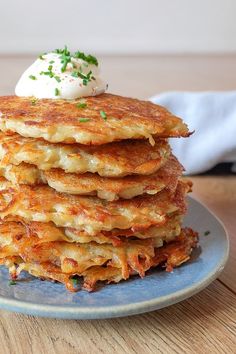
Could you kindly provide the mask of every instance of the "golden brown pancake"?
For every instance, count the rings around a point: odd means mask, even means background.
[[[178,214],[174,214],[165,219],[162,224],[145,229],[133,230],[129,229],[125,230],[118,229],[114,229],[110,231],[102,231],[94,235],[90,235],[84,231],[80,231],[72,228],[67,228],[57,227],[54,223],[50,222],[46,223],[33,221],[28,221],[19,217],[7,217],[3,220],[0,220],[0,234],[2,237],[2,244],[4,239],[6,244],[11,242],[11,238],[20,234],[19,230],[24,228],[24,232],[29,236],[34,234],[38,239],[37,243],[57,241],[66,241],[70,243],[76,242],[79,243],[88,243],[93,241],[99,244],[105,244],[103,243],[111,244],[114,246],[120,246],[127,239],[152,239],[155,247],[161,247],[164,242],[168,242],[172,240],[180,234],[181,228],[182,216]],[[8,232],[11,227],[12,233]]]
[[[62,142],[67,143],[74,143],[98,145],[125,139],[149,139],[153,144],[153,137],[172,137],[189,136],[189,132],[187,126],[183,123],[181,119],[173,115],[164,108],[149,102],[105,93],[95,97],[88,97],[82,101],[87,103],[85,108],[78,108],[79,99],[70,101],[66,100],[40,99],[36,100],[30,97],[4,96],[0,97],[0,129],[5,132],[7,131],[16,132],[23,136],[28,137],[41,138],[54,143]],[[105,115],[105,119],[101,117]]]
[[[61,144],[52,144],[42,140],[37,139],[25,138],[17,134],[13,134],[7,135],[0,132],[0,158],[2,166],[10,164],[17,165],[23,162],[35,165],[42,170],[48,170],[54,168],[59,168],[64,170],[68,173],[83,173],[87,172],[96,173],[105,177],[121,177],[134,174],[147,175],[155,173],[167,160],[170,154],[170,147],[166,140],[158,140],[153,148],[147,141],[125,141],[97,146],[88,146],[76,144],[69,145]]]
[[[86,232],[91,235],[95,235],[102,230],[109,231],[116,228],[121,229],[131,229],[146,228],[163,223],[167,216],[175,212],[184,213],[186,208],[185,199],[185,194],[190,190],[191,186],[190,181],[179,181],[175,194],[171,194],[168,190],[164,190],[157,194],[152,196],[139,196],[129,200],[121,200],[110,202],[94,197],[72,195],[59,193],[47,186],[38,186],[34,187],[30,186],[22,185],[20,187],[14,186],[3,178],[0,183],[0,217],[11,216],[19,216],[29,221],[54,222],[57,226],[66,227],[71,227]]]
[[[60,169],[53,169],[46,171],[39,170],[36,166],[28,164],[22,163],[16,166],[0,163],[0,175],[6,178],[14,184],[25,184],[29,185],[46,184],[59,192],[80,195],[95,195],[102,199],[105,199],[110,201],[117,200],[120,198],[129,199],[142,194],[155,194],[166,188],[173,192],[177,186],[178,180],[182,173],[182,167],[174,156],[171,156],[165,165],[159,169],[156,173],[148,176],[128,176],[121,178],[110,178],[102,177],[96,174],[89,173],[81,174],[74,174],[66,173]]]
[[[115,247],[111,245],[107,244],[100,245],[94,242],[83,244],[53,241],[53,242],[38,243],[38,239],[37,235],[27,233],[23,225],[19,223],[5,223],[0,226],[3,230],[0,234],[0,263],[5,265],[9,268],[11,276],[15,279],[23,269],[36,276],[60,281],[66,285],[69,290],[74,291],[78,289],[73,286],[73,281],[71,278],[75,275],[84,277],[84,288],[90,291],[94,289],[96,284],[99,280],[111,282],[112,281],[117,282],[123,279],[127,279],[133,274],[139,274],[142,278],[148,269],[159,264],[163,264],[168,271],[188,260],[193,247],[195,247],[197,242],[197,234],[190,229],[182,230],[181,234],[173,241],[159,248],[154,247],[152,240],[128,240],[120,246]]]
[[[159,225],[150,227],[142,230],[137,230],[127,229],[129,230],[114,229],[110,231],[102,231],[97,234],[92,236],[83,231],[79,231],[75,229],[71,228],[65,228],[65,233],[68,238],[71,242],[87,243],[93,241],[103,244],[104,243],[110,243],[114,246],[118,246],[122,244],[126,239],[152,239],[155,247],[161,247],[163,244],[163,242],[169,242],[173,239],[180,234],[182,218],[179,214],[167,217],[163,222],[164,223]]]

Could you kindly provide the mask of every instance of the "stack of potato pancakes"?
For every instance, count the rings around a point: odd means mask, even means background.
[[[173,137],[187,137],[190,131],[180,118],[174,116],[164,108],[151,103],[109,94],[72,101],[47,99],[23,98],[12,96],[0,97],[0,262],[9,268],[12,279],[16,279],[22,270],[42,279],[54,280],[64,283],[69,290],[76,291],[80,287],[78,279],[83,278],[83,288],[92,291],[98,281],[117,282],[137,273],[142,277],[149,268],[161,265],[168,271],[188,260],[192,250],[197,245],[197,233],[189,229],[181,228],[182,218],[186,211],[185,197],[191,188],[191,182],[181,179],[183,168],[176,158],[172,155],[167,139]]]

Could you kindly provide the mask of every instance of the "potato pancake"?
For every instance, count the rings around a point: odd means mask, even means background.
[[[52,144],[42,140],[36,139],[24,138],[17,134],[9,135],[0,132],[0,156],[1,164],[5,165],[9,164],[18,165],[23,162],[35,165],[42,170],[48,170],[54,168],[59,168],[68,173],[83,173],[87,172],[96,173],[105,177],[123,177],[127,175],[147,175],[155,173],[167,160],[170,155],[170,147],[166,140],[158,140],[153,148],[147,141],[125,141],[97,146],[88,146],[76,144],[69,145],[61,144]]]
[[[102,231],[94,235],[90,235],[84,231],[80,231],[73,228],[67,228],[57,227],[54,223],[50,222],[46,223],[33,221],[28,221],[19,217],[7,217],[3,220],[0,220],[0,236],[2,236],[2,243],[5,238],[5,243],[11,242],[11,238],[22,233],[18,230],[23,230],[28,236],[33,235],[37,237],[38,239],[37,243],[57,241],[66,241],[70,243],[76,242],[79,243],[88,243],[93,241],[99,244],[109,243],[114,246],[118,246],[128,239],[152,239],[155,247],[161,247],[164,241],[168,242],[172,240],[180,234],[181,228],[182,216],[174,213],[164,220],[162,224],[145,229],[134,230],[128,229],[124,230],[118,229],[114,229],[110,231]],[[9,233],[9,227],[11,227],[12,233]]]
[[[153,137],[172,137],[189,136],[189,132],[187,127],[180,118],[173,115],[163,107],[154,104],[150,102],[105,93],[98,96],[83,98],[84,108],[79,108],[81,100],[68,100],[36,99],[28,97],[6,96],[0,97],[0,130],[5,132],[10,131],[18,133],[23,136],[28,137],[40,138],[55,143],[61,142],[68,143],[77,143],[89,145],[98,145],[125,139],[149,139],[152,144],[154,143]]]
[[[154,174],[147,176],[128,176],[121,178],[110,178],[102,177],[96,174],[87,173],[83,174],[74,174],[66,173],[60,169],[53,169],[46,171],[39,170],[36,166],[28,164],[22,163],[18,165],[8,165],[0,162],[0,176],[3,176],[14,184],[24,184],[28,185],[47,184],[51,187],[59,192],[80,195],[95,195],[102,199],[110,201],[118,200],[119,198],[130,199],[136,196],[144,194],[155,194],[161,191],[162,189],[167,188],[171,191],[174,191],[177,185],[179,177],[181,176],[183,169],[175,157],[171,156],[167,163]]]
[[[168,271],[188,260],[193,249],[197,243],[197,234],[190,229],[183,229],[180,235],[170,242],[161,247],[156,248],[153,244],[152,240],[128,240],[120,246],[114,246],[107,244],[100,245],[94,242],[83,244],[53,241],[53,242],[38,243],[38,237],[32,234],[30,236],[25,232],[25,228],[19,224],[6,223],[3,227],[3,232],[0,232],[0,263],[7,266],[13,279],[16,279],[23,269],[38,277],[59,281],[65,284],[68,290],[73,291],[78,290],[78,286],[74,286],[73,277],[76,275],[84,278],[83,288],[89,291],[94,291],[97,281],[118,282],[123,279],[127,279],[134,274],[138,274],[142,277],[145,276],[145,272],[152,267],[162,264]]]
[[[175,193],[171,193],[166,189],[157,194],[152,196],[139,196],[129,200],[121,200],[110,202],[95,197],[83,196],[78,196],[60,193],[47,186],[35,186],[35,187],[23,185],[19,187],[13,185],[3,178],[0,182],[0,217],[11,216],[19,216],[29,221],[54,222],[57,226],[66,227],[71,227],[86,232],[91,235],[95,235],[102,230],[109,231],[116,228],[121,229],[130,229],[146,228],[163,223],[168,215],[175,212],[184,213],[186,209],[185,195],[191,188],[191,183],[188,181],[179,181]]]

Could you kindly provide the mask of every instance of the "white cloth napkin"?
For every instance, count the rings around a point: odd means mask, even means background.
[[[174,153],[179,159],[185,168],[187,174],[195,174],[209,170],[217,164],[223,162],[233,162],[235,171],[236,171],[236,91],[230,92],[169,92],[157,95],[150,98],[151,101],[164,106],[174,114],[182,118],[188,124],[190,131],[195,131],[191,137],[178,139],[169,139]]]

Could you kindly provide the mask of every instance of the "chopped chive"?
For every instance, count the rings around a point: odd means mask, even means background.
[[[72,278],[72,282],[74,286],[77,286],[78,284],[78,279],[74,278]]]
[[[208,230],[204,232],[204,236],[206,236],[210,234],[210,231]]]
[[[58,88],[55,88],[55,96],[59,96],[60,94],[60,92]]]
[[[9,285],[16,285],[17,284],[16,281],[12,280],[10,280],[9,283]]]
[[[61,82],[61,80],[59,76],[54,76],[54,77],[57,82]]]
[[[73,71],[71,75],[73,77],[77,78],[78,77],[78,73],[75,71]]]
[[[82,102],[77,104],[76,103],[77,108],[81,108],[80,109],[88,107],[87,106],[87,104]]]
[[[35,98],[34,97],[31,101],[31,104],[34,105],[37,103],[37,99]]]
[[[77,289],[79,285],[79,279],[77,278],[73,278],[75,277],[71,278],[71,282],[72,282],[74,288]]]
[[[37,80],[36,76],[32,75],[30,75],[29,78],[33,80]]]
[[[58,82],[62,82],[61,81],[60,77],[56,75],[52,72],[52,68],[53,68],[51,64],[48,68],[49,71],[43,72],[45,71],[41,71],[40,74],[41,75],[45,75],[50,77],[51,78],[56,78],[54,79]]]
[[[63,64],[63,66],[61,68],[61,72],[65,72],[67,67],[67,65],[69,61],[66,60]]]
[[[90,121],[90,118],[81,118],[80,117],[79,122],[84,122],[82,123]]]
[[[89,54],[90,55],[86,55],[85,53],[78,51],[74,53],[73,57],[78,58],[76,59],[81,59],[90,64],[92,64],[98,66],[98,62],[97,58]]]
[[[107,120],[107,116],[105,112],[102,110],[100,112],[100,116],[105,120]]]
[[[54,50],[54,53],[59,54],[63,54],[70,55],[70,53],[67,48],[67,46],[65,46],[64,49],[58,49]]]
[[[56,61],[52,60],[48,63],[52,64],[55,63],[55,62]]]
[[[45,60],[43,57],[43,55],[39,55],[39,59],[41,60]]]
[[[60,57],[62,65],[61,70],[61,72],[65,72],[68,64],[69,63],[71,62],[71,55],[70,50],[69,52],[66,45],[64,48],[65,49],[57,49],[56,52],[57,54],[61,54]]]
[[[61,72],[65,72],[67,68],[68,63],[72,63],[73,68],[76,68],[76,66],[71,60],[72,58],[81,59],[85,62],[84,64],[87,68],[88,64],[92,64],[98,66],[98,62],[97,58],[89,54],[90,55],[86,55],[85,53],[78,51],[74,53],[71,53],[67,48],[67,46],[66,46],[62,49],[57,49],[53,52],[55,53],[59,55],[60,55],[61,62],[62,66],[61,68]],[[86,86],[88,82],[85,82],[84,80],[84,85]]]
[[[88,64],[90,64],[98,66],[98,62],[97,58],[91,55],[86,55],[85,53],[78,51],[74,53],[72,53],[67,49],[67,45],[62,49],[57,49],[53,52],[57,54],[58,54],[61,61],[62,66],[61,68],[61,72],[65,72],[69,63],[72,63],[72,66],[75,70],[76,66],[75,63],[72,62],[72,58],[81,59],[86,63],[83,63],[84,66],[88,67]],[[91,81],[90,74],[87,75],[87,81],[84,77],[83,82],[85,86],[88,84],[88,81]],[[73,75],[76,75],[74,74],[71,76],[78,77]],[[93,77],[92,80],[94,80]]]
[[[44,75],[48,76],[53,77],[54,75],[51,71],[43,72],[44,71],[40,72],[40,75]]]
[[[80,67],[78,71],[73,71],[71,75],[72,75],[72,76],[77,78],[77,77],[81,78],[84,86],[87,86],[88,82],[90,82],[93,78],[93,80],[96,79],[92,76],[92,71],[89,71],[89,73],[87,75],[83,73],[81,67]]]

